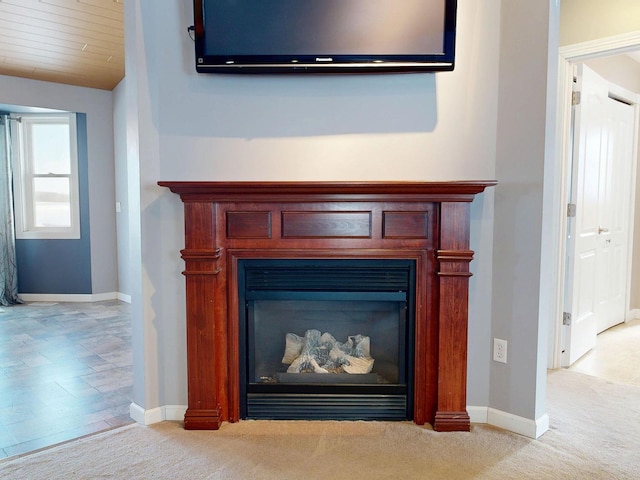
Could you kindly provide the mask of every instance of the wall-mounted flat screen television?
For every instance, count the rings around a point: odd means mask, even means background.
[[[322,72],[326,73],[451,71],[454,67],[457,0],[194,0],[196,71],[206,73],[233,73]]]

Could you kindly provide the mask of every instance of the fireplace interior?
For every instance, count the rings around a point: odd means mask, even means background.
[[[327,419],[404,420],[413,418],[413,353],[415,313],[415,261],[399,259],[243,259],[238,263],[238,289],[239,307],[240,373],[240,417],[255,419]]]

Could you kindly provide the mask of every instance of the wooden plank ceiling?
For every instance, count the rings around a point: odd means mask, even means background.
[[[107,90],[112,90],[124,76],[124,25],[123,0],[0,0],[0,75],[6,75]]]

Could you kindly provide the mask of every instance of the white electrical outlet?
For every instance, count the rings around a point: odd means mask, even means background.
[[[493,351],[493,360],[497,362],[503,363],[507,364],[507,341],[502,339],[494,338]]]

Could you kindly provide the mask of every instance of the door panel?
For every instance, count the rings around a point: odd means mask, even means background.
[[[604,192],[600,215],[601,231],[599,238],[600,258],[600,273],[597,291],[601,293],[596,303],[597,323],[597,333],[601,332],[624,321],[626,306],[626,277],[627,273],[629,228],[629,204],[631,185],[633,146],[634,108],[628,104],[609,98],[607,113],[607,149],[601,169],[601,188]]]
[[[595,346],[597,330],[595,287],[599,261],[597,248],[598,224],[598,206],[600,199],[600,159],[603,149],[604,138],[603,120],[608,96],[607,85],[591,71],[582,65],[578,74],[578,84],[582,102],[575,108],[574,131],[574,155],[571,193],[572,197],[571,203],[576,204],[576,217],[570,222],[568,272],[567,309],[571,314],[571,324],[567,326],[567,338],[564,363],[570,365]]]
[[[610,98],[610,84],[587,67],[580,65],[578,72],[578,87],[581,94],[580,104],[574,108],[574,121],[573,168],[571,188],[571,203],[576,204],[576,216],[569,221],[566,311],[571,312],[571,322],[565,329],[565,342],[563,365],[570,365],[595,346],[597,333],[624,320],[627,287],[629,208],[630,201],[635,111],[633,107]]]

